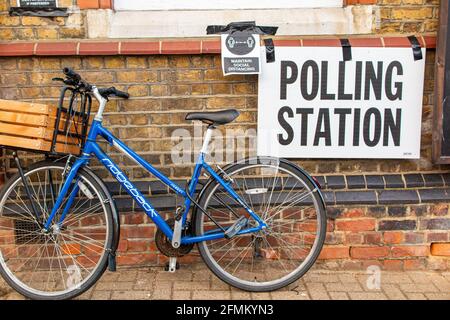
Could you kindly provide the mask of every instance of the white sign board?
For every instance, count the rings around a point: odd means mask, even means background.
[[[222,67],[224,75],[241,74],[259,74],[261,69],[261,62],[260,55],[261,53],[260,38],[259,34],[252,34],[246,31],[237,31],[230,34],[221,34],[221,41]]]
[[[342,48],[318,47],[276,47],[276,62],[270,64],[263,61],[259,82],[258,107],[258,155],[265,155],[290,158],[370,158],[413,159],[420,158],[421,123],[425,60],[425,49],[423,49],[423,60],[414,61],[412,48],[352,48],[352,60],[344,62]]]

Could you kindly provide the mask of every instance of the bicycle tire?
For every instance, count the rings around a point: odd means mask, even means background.
[[[0,274],[7,283],[15,290],[19,293],[28,298],[36,300],[63,300],[75,298],[85,292],[97,282],[107,268],[108,263],[109,249],[113,248],[114,244],[114,238],[115,220],[113,217],[113,211],[112,204],[108,201],[104,201],[106,202],[103,206],[108,227],[108,232],[105,241],[105,250],[98,262],[95,269],[86,281],[79,286],[70,291],[59,294],[39,294],[35,290],[31,290],[19,284],[15,278],[10,275],[11,271],[5,268],[2,254],[0,256]],[[88,183],[101,196],[102,200],[111,199],[111,194],[106,194],[106,190],[98,181],[94,176],[82,168],[78,171],[78,176]],[[48,170],[49,168],[60,169],[64,169],[65,164],[60,162],[43,161],[34,164],[24,170],[25,176],[40,170]],[[12,187],[21,181],[21,176],[17,173],[10,178],[0,192],[0,203],[3,203],[5,195],[9,194]]]

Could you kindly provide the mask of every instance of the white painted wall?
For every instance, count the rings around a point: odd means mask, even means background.
[[[225,25],[234,21],[255,21],[259,25],[279,26],[278,35],[328,35],[351,34],[366,34],[371,33],[373,20],[373,6],[349,6],[348,7],[324,8],[237,10],[191,10],[169,11],[118,11],[111,14],[100,13],[101,10],[89,10],[88,19],[89,37],[94,38],[104,37],[115,38],[141,38],[164,37],[206,37],[206,26],[211,25]]]
[[[288,8],[310,8],[333,7],[342,7],[343,3],[343,0],[243,0],[245,1],[239,0],[114,0],[114,9],[119,11],[122,10],[204,10],[247,9],[265,9]]]

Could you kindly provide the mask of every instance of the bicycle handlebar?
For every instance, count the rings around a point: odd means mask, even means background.
[[[61,81],[66,84],[71,85],[77,87],[81,87],[88,91],[92,92],[93,87],[89,83],[82,79],[82,78],[79,74],[69,67],[63,68],[63,72],[67,79],[57,78],[52,79],[56,81]],[[114,87],[108,88],[98,88],[98,91],[101,96],[106,99],[110,96],[115,96],[120,98],[129,99],[129,94],[125,92],[118,90]]]
[[[98,89],[100,94],[101,95],[105,98],[107,98],[110,96],[114,96],[122,98],[127,99],[129,98],[129,94],[125,92],[118,90],[114,87],[112,87],[108,88]]]
[[[66,67],[63,69],[63,73],[69,78],[77,82],[80,82],[82,80],[80,75],[70,68]]]

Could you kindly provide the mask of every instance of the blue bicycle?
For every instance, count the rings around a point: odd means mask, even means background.
[[[228,284],[247,291],[269,291],[281,288],[297,280],[311,268],[320,253],[326,234],[326,211],[319,184],[302,169],[287,160],[268,157],[260,157],[242,160],[224,167],[213,169],[205,160],[214,129],[235,120],[239,115],[238,110],[187,113],[186,120],[200,120],[208,126],[203,145],[191,179],[184,188],[171,181],[102,126],[102,116],[109,97],[128,98],[128,94],[113,88],[101,89],[87,83],[73,70],[64,68],[66,78],[62,80],[74,91],[83,93],[99,101],[99,108],[91,125],[79,156],[39,162],[19,171],[9,180],[0,193],[0,272],[6,282],[21,294],[33,299],[67,299],[75,297],[93,286],[108,267],[114,272],[120,228],[118,211],[113,198],[105,183],[87,166],[94,157],[100,161],[158,227],[155,239],[159,251],[170,258],[168,268],[173,273],[177,267],[176,258],[189,254],[196,243],[200,255],[213,273]],[[126,175],[102,149],[97,142],[97,138],[103,138],[113,147],[160,180],[184,200],[170,219],[165,220]],[[195,193],[202,173],[210,177],[199,193]]]

